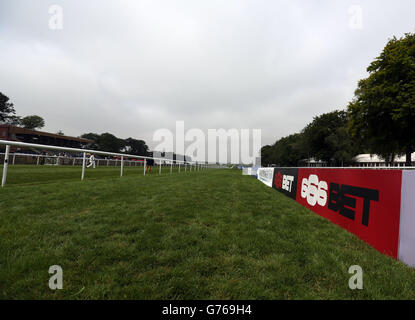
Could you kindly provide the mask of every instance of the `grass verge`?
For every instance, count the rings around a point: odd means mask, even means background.
[[[117,168],[100,168],[88,171],[86,181],[80,182],[80,168],[60,167],[10,166],[7,187],[0,191],[0,298],[7,299],[413,299],[415,295],[415,270],[379,253],[352,235],[254,179],[244,176],[238,170],[218,170],[168,174],[155,172],[144,178],[141,168],[127,167],[122,179]],[[350,291],[348,269],[352,265],[360,265],[364,271],[364,290]],[[48,286],[50,265],[60,265],[63,269],[63,290],[51,291]]]

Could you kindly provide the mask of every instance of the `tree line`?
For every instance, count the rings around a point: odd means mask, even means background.
[[[406,165],[411,165],[411,155],[415,150],[415,34],[408,33],[403,37],[390,39],[381,53],[367,68],[369,76],[359,81],[354,97],[345,109],[326,113],[316,117],[302,130],[298,133],[281,138],[272,145],[261,148],[262,165],[299,166],[306,164],[311,159],[322,161],[332,166],[351,164],[356,155],[365,153],[376,154],[384,159],[386,163],[392,163],[397,155],[406,155]]]
[[[123,139],[119,138],[112,134],[107,132],[102,134],[92,133],[88,133],[81,135],[81,139],[82,138],[93,140],[93,143],[89,144],[87,148],[94,150],[99,150],[108,152],[119,153],[126,153],[134,155],[146,156],[150,155],[149,148],[144,140],[140,140],[132,138]]]
[[[45,126],[45,122],[43,118],[37,115],[32,115],[24,117],[17,116],[13,103],[11,103],[9,98],[0,91],[0,124],[7,124],[11,125],[18,126],[28,129],[40,129]]]

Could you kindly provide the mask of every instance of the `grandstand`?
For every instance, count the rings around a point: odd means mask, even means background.
[[[92,140],[82,138],[78,137],[74,137],[39,131],[19,127],[5,124],[0,124],[0,139],[3,140],[15,141],[27,143],[32,143],[46,145],[51,145],[63,147],[74,148],[82,148],[93,142]],[[31,148],[29,149],[22,147],[15,150],[23,150],[27,153],[36,152]],[[11,151],[14,152],[13,148]]]

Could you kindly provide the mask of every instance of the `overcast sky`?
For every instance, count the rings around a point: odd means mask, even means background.
[[[358,80],[366,76],[366,68],[384,47],[389,37],[415,31],[415,0],[335,0],[238,1],[186,0],[113,1],[93,0],[84,1],[0,0],[0,91],[7,95],[15,105],[18,115],[24,116],[35,114],[42,116],[46,122],[44,130],[54,132],[61,130],[66,134],[76,136],[88,132],[110,132],[122,138],[132,137],[143,139],[153,148],[152,136],[155,130],[162,128],[174,129],[176,121],[185,120],[185,129],[232,128],[262,129],[262,145],[271,144],[283,136],[300,131],[314,116],[337,109],[345,108],[353,96]],[[55,3],[63,8],[63,29],[54,31],[49,28],[49,7]],[[356,5],[362,9],[362,29],[356,22]]]

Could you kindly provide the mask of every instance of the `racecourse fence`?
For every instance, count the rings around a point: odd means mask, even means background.
[[[120,153],[115,153],[103,151],[72,148],[49,145],[44,145],[3,140],[0,140],[0,145],[5,145],[6,149],[4,153],[0,153],[0,161],[3,160],[2,187],[6,186],[8,166],[17,164],[48,165],[64,165],[81,166],[81,180],[85,179],[85,171],[88,159],[87,154],[103,156],[108,158],[95,158],[95,166],[120,166],[120,177],[122,177],[124,166],[142,166],[144,177],[146,174],[147,160],[151,159],[154,160],[154,166],[159,166],[159,173],[160,175],[163,167],[169,166],[171,174],[173,171],[173,167],[178,167],[178,172],[197,171],[211,169],[221,167],[215,164],[200,163],[188,161],[142,156]],[[34,149],[47,150],[70,153],[83,156],[53,155],[31,154],[24,153],[10,152],[10,146],[17,147],[22,147]],[[107,157],[117,157],[113,159]]]
[[[409,265],[415,267],[415,239],[413,231],[415,227],[415,170],[411,167],[378,167],[322,168],[310,167],[288,168],[281,167],[277,168],[258,168],[255,174],[260,181],[307,208],[352,233],[380,252]]]
[[[58,165],[77,166],[82,165],[83,157],[79,156],[57,155],[51,155],[33,154],[21,153],[15,152],[17,153],[9,153],[9,165]],[[96,166],[119,166],[121,162],[121,159],[103,158],[95,158]],[[143,166],[145,162],[134,159],[132,160],[124,159],[124,166]],[[4,160],[5,153],[0,153],[0,163],[5,161]],[[167,160],[161,163],[164,166],[169,164],[171,160]]]

